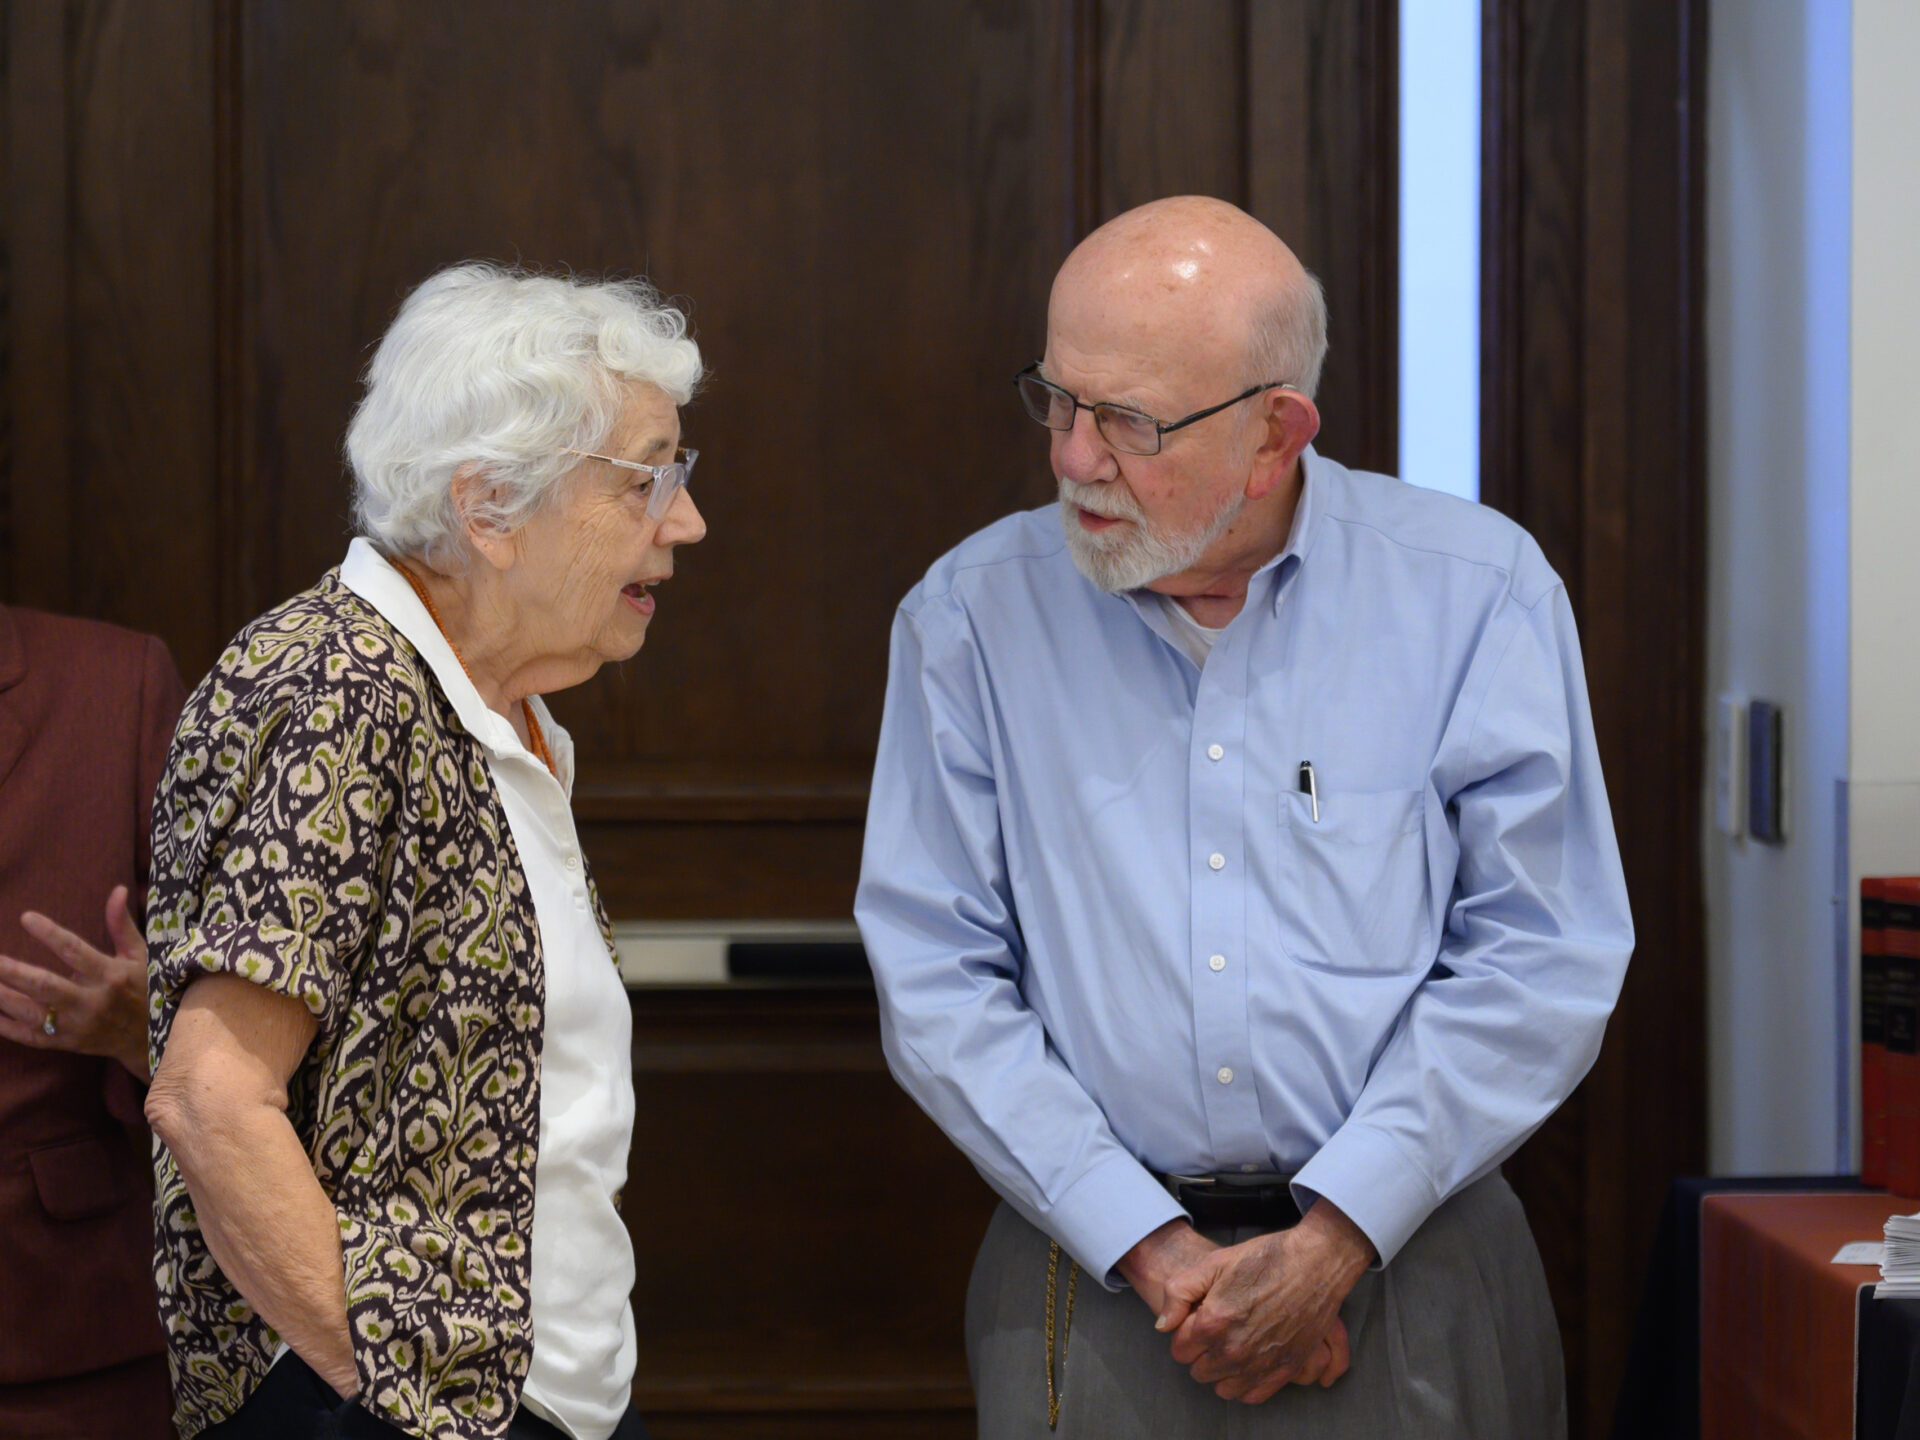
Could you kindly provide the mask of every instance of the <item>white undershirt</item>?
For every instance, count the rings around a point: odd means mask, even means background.
[[[1157,600],[1170,622],[1171,640],[1196,666],[1203,669],[1214,644],[1226,627],[1208,627],[1201,624],[1173,597],[1157,592],[1148,592]]]
[[[574,774],[574,745],[537,696],[529,700],[559,775],[523,746],[511,722],[488,708],[406,578],[364,538],[355,538],[341,569],[341,579],[410,641],[429,665],[462,723],[483,747],[534,902],[546,977],[544,1034],[540,1066],[540,1119],[531,1256],[533,1355],[521,1403],[580,1440],[607,1440],[627,1408],[636,1358],[635,1330],[629,1300],[636,1275],[630,1237],[613,1202],[625,1183],[635,1104],[631,1068],[631,1014],[622,982],[594,916],[569,800]]]

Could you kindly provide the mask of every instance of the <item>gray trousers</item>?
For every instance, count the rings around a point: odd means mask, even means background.
[[[1259,1407],[1220,1399],[1170,1357],[1170,1338],[1153,1330],[1153,1314],[1131,1289],[1113,1293],[1081,1274],[1063,1364],[1057,1346],[1059,1318],[1064,1314],[1069,1261],[1062,1251],[1056,1298],[1056,1384],[1061,1396],[1059,1440],[1225,1440],[1277,1436],[1314,1440],[1408,1436],[1429,1440],[1564,1440],[1567,1430],[1562,1353],[1542,1266],[1521,1206],[1505,1180],[1496,1172],[1442,1204],[1387,1267],[1364,1274],[1340,1310],[1350,1341],[1350,1369],[1333,1387],[1288,1386]],[[1048,1239],[1003,1203],[993,1217],[973,1269],[967,1304],[966,1339],[981,1440],[1046,1440],[1048,1432],[1044,1324]],[[1257,1232],[1203,1232],[1221,1244],[1245,1240]]]

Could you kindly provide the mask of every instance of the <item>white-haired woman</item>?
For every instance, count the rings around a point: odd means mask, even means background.
[[[678,417],[702,373],[682,317],[642,282],[596,284],[467,264],[433,276],[407,298],[373,358],[347,439],[359,532],[339,569],[243,629],[186,705],[155,806],[150,938],[154,1080],[146,1109],[157,1134],[157,1277],[182,1435],[639,1436],[629,1400],[634,1358],[631,1243],[618,1211],[633,1117],[628,1010],[602,912],[569,813],[573,747],[539,699],[639,650],[677,547],[702,538]]]

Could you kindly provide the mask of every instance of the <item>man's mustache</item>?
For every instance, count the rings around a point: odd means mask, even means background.
[[[1142,516],[1137,500],[1116,482],[1088,484],[1058,476],[1061,498],[1093,514],[1106,518],[1140,521]]]

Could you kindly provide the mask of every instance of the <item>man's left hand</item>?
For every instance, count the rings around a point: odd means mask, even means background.
[[[1346,1369],[1347,1346],[1338,1308],[1374,1257],[1374,1248],[1354,1223],[1323,1197],[1295,1227],[1212,1252],[1167,1283],[1167,1304],[1156,1323],[1160,1330],[1173,1332],[1172,1354],[1201,1383],[1211,1384],[1221,1398],[1258,1405],[1295,1379],[1329,1385]],[[1330,1358],[1321,1352],[1322,1340],[1329,1342]]]

